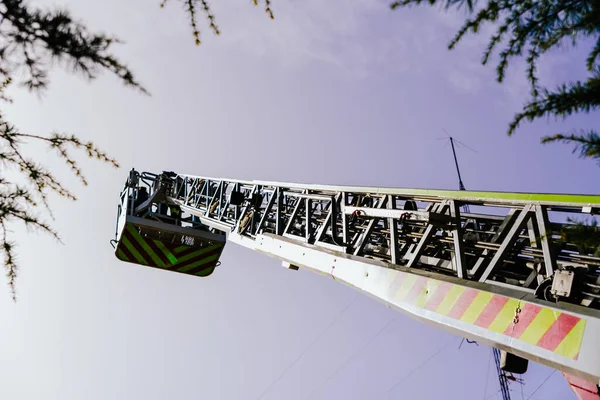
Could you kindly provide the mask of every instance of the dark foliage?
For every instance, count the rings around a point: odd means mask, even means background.
[[[572,223],[566,226],[561,233],[561,240],[567,243],[574,243],[578,246],[578,251],[583,254],[591,254],[597,257],[600,257],[600,229],[597,220],[593,219],[589,221],[568,220]]]
[[[199,9],[204,13],[208,20],[209,26],[213,33],[220,36],[220,31],[215,22],[215,18],[211,10],[207,0],[174,0],[183,3],[185,10],[189,17],[193,35],[196,45],[201,45],[200,34],[200,30],[198,26],[197,15]],[[270,19],[274,19],[274,15],[271,6],[271,0],[264,0],[264,9]],[[160,6],[164,8],[166,4],[170,2],[170,0],[162,0]],[[259,3],[258,0],[252,0],[254,5],[258,7]]]
[[[496,29],[483,53],[482,64],[487,64],[493,52],[499,49],[499,59],[496,69],[498,83],[502,82],[509,63],[514,57],[525,57],[527,65],[527,77],[531,87],[531,99],[509,125],[508,134],[512,135],[523,120],[531,121],[547,116],[566,118],[574,113],[596,111],[600,105],[600,0],[555,0],[549,1],[527,0],[487,0],[476,10],[478,0],[401,0],[393,3],[390,8],[395,9],[425,3],[432,5],[442,5],[447,9],[453,7],[464,7],[470,17],[465,22],[448,45],[451,50],[469,33],[477,34],[484,24],[492,24]],[[540,88],[537,73],[537,65],[541,57],[554,49],[569,43],[575,45],[579,39],[590,39],[594,43],[586,61],[586,66],[590,75],[588,80],[566,83],[553,90]],[[542,143],[563,142],[574,144],[582,157],[599,158],[600,152],[597,133],[593,129],[585,132],[558,133],[544,137]]]
[[[44,90],[49,82],[49,69],[53,63],[65,66],[89,79],[94,79],[100,70],[107,70],[115,74],[125,84],[146,93],[145,89],[136,81],[131,71],[109,52],[111,45],[119,41],[114,37],[90,32],[86,27],[73,20],[69,13],[63,10],[44,11],[30,7],[21,0],[1,0],[0,5],[0,96],[1,101],[12,102],[5,91],[16,76],[22,77],[20,84],[32,91]],[[15,243],[10,236],[9,224],[20,221],[26,226],[44,231],[59,240],[59,235],[36,211],[41,209],[52,216],[47,197],[52,193],[75,201],[75,195],[61,184],[52,172],[26,154],[25,141],[41,141],[47,143],[66,163],[83,184],[87,183],[74,157],[68,152],[69,148],[84,151],[88,156],[118,167],[116,162],[90,142],[85,142],[75,136],[56,133],[47,136],[25,133],[6,120],[0,108],[0,159],[2,171],[0,178],[0,244],[9,285],[14,299],[16,296],[15,283],[18,267],[16,260]],[[6,174],[13,170],[18,178],[10,180]]]
[[[89,80],[93,79],[102,71],[112,72],[127,86],[134,88],[145,94],[150,94],[135,78],[131,70],[111,53],[112,46],[121,42],[116,37],[92,32],[84,25],[74,20],[68,11],[60,9],[44,10],[33,7],[23,0],[0,0],[0,101],[12,102],[5,90],[17,77],[21,77],[19,84],[31,91],[40,91],[48,88],[50,67],[57,64],[67,68]],[[60,240],[59,235],[37,211],[52,216],[48,201],[50,193],[76,201],[74,193],[64,187],[51,171],[28,156],[24,146],[27,141],[41,141],[57,152],[83,184],[88,185],[75,158],[68,152],[69,148],[82,151],[89,156],[118,168],[117,162],[90,142],[82,141],[78,136],[53,133],[47,136],[25,133],[7,121],[0,107],[0,161],[2,169],[0,175],[0,251],[4,256],[4,264],[13,299],[17,299],[15,285],[18,267],[16,260],[15,243],[10,236],[9,224],[18,222],[45,232]],[[207,16],[211,30],[216,34],[220,33],[206,0],[173,0],[183,4],[190,19],[196,44],[200,45],[200,32],[197,22],[198,9]],[[270,18],[274,19],[270,0],[264,0],[265,11]],[[6,176],[11,169],[21,176],[11,180]],[[168,0],[163,0],[160,6],[164,7]]]

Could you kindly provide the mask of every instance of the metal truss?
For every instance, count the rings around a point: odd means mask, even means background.
[[[563,239],[563,234],[571,225],[564,222],[568,216],[596,213],[600,204],[581,201],[585,196],[503,194],[499,197],[495,193],[340,187],[229,180],[183,175],[157,175],[142,173],[139,177],[156,191],[162,191],[167,202],[180,205],[188,225],[202,225],[221,232],[235,232],[250,239],[262,234],[278,235],[295,241],[365,258],[385,261],[390,269],[398,265],[477,282],[508,287],[529,293],[550,301],[559,300],[600,309],[600,258]],[[563,290],[552,282],[557,270],[573,271],[574,283]],[[169,183],[159,187],[158,181]]]

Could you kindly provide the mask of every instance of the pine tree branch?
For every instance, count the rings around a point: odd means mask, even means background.
[[[0,72],[5,78],[18,75],[21,71],[25,72],[24,86],[32,90],[44,89],[48,83],[48,71],[53,60],[68,66],[75,72],[81,73],[86,79],[94,79],[99,70],[107,70],[118,76],[125,85],[133,87],[148,95],[147,90],[135,79],[130,69],[110,53],[111,45],[121,42],[115,37],[92,33],[83,25],[73,20],[69,12],[62,10],[44,11],[27,6],[23,0],[2,0],[0,4],[4,7],[0,12],[0,40]]]
[[[20,132],[15,126],[6,121],[0,111],[0,164],[3,170],[15,169],[20,175],[20,180],[25,181],[24,185],[9,181],[5,176],[0,176],[0,252],[4,257],[4,265],[12,297],[16,301],[16,282],[18,267],[16,259],[15,244],[10,238],[8,224],[21,222],[25,227],[37,229],[49,234],[60,242],[60,238],[58,234],[50,225],[34,212],[41,206],[48,215],[53,218],[52,211],[49,204],[49,195],[54,194],[72,200],[76,200],[75,195],[69,190],[45,167],[28,158],[24,149],[26,139],[48,143],[50,149],[56,150],[60,158],[64,160],[76,177],[86,186],[87,182],[76,160],[68,153],[68,147],[85,152],[87,156],[118,167],[117,162],[97,147],[91,142],[85,142],[73,135],[69,136],[55,133],[48,137]],[[6,79],[0,86],[0,98],[7,99],[4,92],[10,83],[10,79]]]
[[[544,137],[542,140],[543,144],[558,142],[570,144],[574,144],[574,148],[573,153],[579,152],[579,157],[584,158],[594,158],[600,160],[600,137],[597,132],[593,131],[584,131],[576,133],[564,134],[556,134]]]
[[[271,1],[269,0],[265,0],[265,11],[269,16],[269,18],[273,20],[274,18],[274,14],[271,7]],[[258,5],[256,1],[255,0],[255,5]]]
[[[509,126],[508,135],[512,135],[523,120],[532,121],[541,117],[553,115],[559,117],[565,118],[577,112],[583,112],[587,113],[600,107],[600,70],[595,76],[590,78],[585,82],[578,82],[568,85],[564,84],[555,91],[544,90],[542,98],[538,100],[534,100],[525,105],[523,111],[517,114]]]
[[[467,11],[472,12],[475,4],[477,3],[477,0],[445,0],[446,3],[444,7],[445,9],[449,9],[453,6],[457,6],[458,9],[465,7]],[[393,10],[397,8],[413,5],[419,5],[422,3],[426,2],[430,5],[434,5],[438,3],[438,0],[400,0],[394,2],[390,4],[391,9]]]
[[[595,69],[600,69],[600,65],[598,67],[597,60],[600,56],[600,39],[599,37],[594,47],[590,53],[586,61],[586,65],[589,72],[593,71]]]
[[[209,27],[215,35],[220,35],[221,31],[216,24],[216,20],[207,0],[179,0],[184,4],[186,12],[188,15],[195,44],[200,46],[201,42],[201,31],[198,25],[197,18],[198,9],[199,7],[208,19]],[[269,16],[270,19],[274,19],[274,15],[271,4],[271,0],[265,0],[265,11]],[[161,9],[165,7],[169,0],[162,0],[160,4]],[[253,0],[253,4],[257,6],[258,4],[258,0]]]
[[[596,219],[591,219],[591,221],[581,220],[576,220],[569,217],[568,221],[571,225],[566,225],[561,231],[561,241],[564,243],[574,243],[578,247],[578,251],[582,254],[588,254],[596,257],[600,257],[600,228]]]
[[[445,4],[446,9],[456,5],[467,5],[467,10],[473,17],[466,20],[449,43],[448,48],[453,50],[468,33],[478,34],[485,23],[496,24],[497,28],[491,36],[482,57],[482,64],[486,65],[497,48],[501,47],[496,68],[496,78],[499,83],[504,81],[507,69],[512,59],[525,55],[526,73],[532,99],[514,119],[509,126],[509,135],[513,134],[523,120],[532,121],[543,116],[555,115],[563,118],[576,112],[588,112],[597,109],[600,96],[598,85],[600,73],[597,60],[600,56],[600,0],[564,0],[556,1],[518,0],[489,0],[476,12],[472,7],[476,2],[468,3],[464,0],[401,0],[391,4],[392,9],[424,4],[434,5]],[[595,45],[587,57],[586,67],[593,74],[587,81],[563,86],[552,92],[541,88],[537,72],[539,59],[553,49],[559,47],[569,39],[575,44],[577,36],[594,38]]]

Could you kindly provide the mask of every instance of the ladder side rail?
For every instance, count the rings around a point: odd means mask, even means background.
[[[397,196],[383,193],[379,189],[369,192],[335,191],[340,187],[292,184],[284,186],[263,182],[218,179],[180,175],[179,181],[188,185],[187,190],[178,190],[173,200],[189,209],[194,209],[207,221],[215,222],[216,229],[226,227],[253,240],[259,234],[273,234],[327,248],[343,249],[347,254],[384,261],[392,266],[399,265],[436,272],[486,284],[509,287],[529,293],[551,278],[555,270],[565,266],[572,266],[592,269],[591,277],[586,286],[584,305],[597,304],[599,299],[597,270],[600,265],[600,258],[571,251],[556,249],[555,235],[564,224],[549,221],[549,206],[536,203],[526,203],[510,206],[500,205],[509,212],[503,217],[491,213],[459,213],[456,204],[486,208],[482,203],[462,200],[458,204],[451,198],[429,198],[426,202],[421,194]],[[203,202],[193,204],[192,196],[187,195],[200,181],[204,182]],[[331,215],[331,203],[340,198],[340,207],[334,207],[337,215]],[[533,223],[537,232],[545,232],[540,239],[531,237]],[[238,193],[239,201],[235,204],[224,197],[233,198],[232,192]],[[344,240],[333,237],[333,232],[342,232]],[[395,228],[390,230],[390,221],[395,222]],[[422,205],[418,210],[410,204]]]

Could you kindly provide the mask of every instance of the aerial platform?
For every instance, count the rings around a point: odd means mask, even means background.
[[[117,258],[126,261],[205,277],[212,272],[227,240],[281,260],[283,266],[293,270],[305,268],[349,285],[395,309],[436,327],[562,371],[573,388],[591,395],[600,378],[600,250],[577,239],[577,224],[569,222],[573,218],[581,220],[600,212],[600,195],[576,195],[455,191],[314,185],[212,178],[170,173],[154,174],[132,170],[122,193],[115,241]],[[174,214],[165,212],[166,208],[175,209]]]

